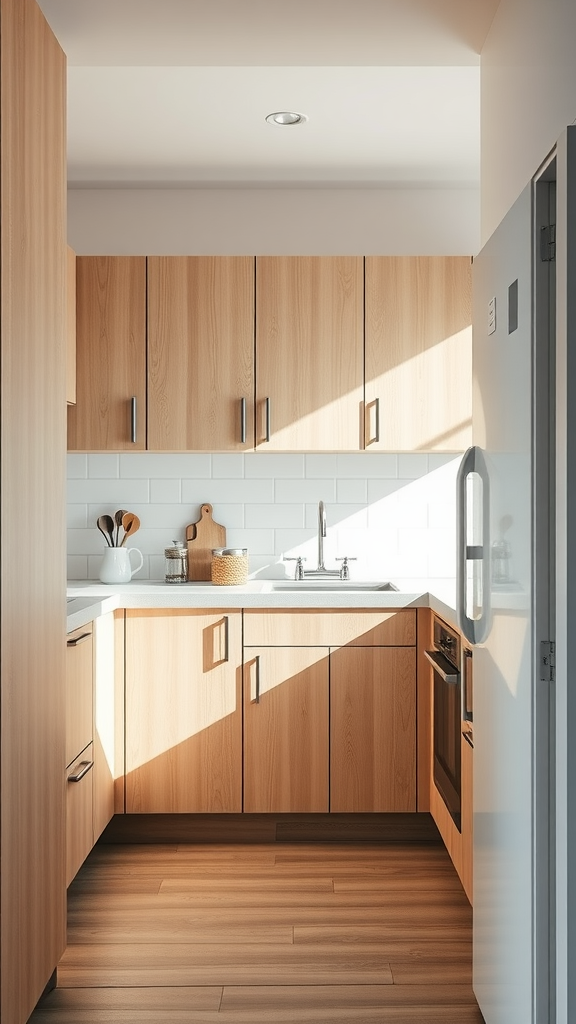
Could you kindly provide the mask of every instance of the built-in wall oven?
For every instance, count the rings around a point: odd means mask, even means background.
[[[433,668],[433,776],[434,782],[457,828],[461,832],[461,749],[462,727],[461,646],[460,635],[435,616],[433,622],[433,648],[425,653]]]

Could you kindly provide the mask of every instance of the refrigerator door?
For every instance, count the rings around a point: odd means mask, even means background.
[[[474,454],[473,470],[481,464],[486,480],[471,496],[467,519],[469,558],[461,559],[460,594],[468,597],[459,610],[462,629],[477,646],[474,652],[474,942],[473,987],[487,1024],[533,1024],[533,800],[532,513],[532,189],[528,186],[473,263],[473,405],[474,443],[482,452]],[[489,519],[475,537],[469,520],[479,516]],[[475,602],[474,561],[481,562],[484,569],[475,568],[482,598]],[[489,490],[489,511],[484,503]]]

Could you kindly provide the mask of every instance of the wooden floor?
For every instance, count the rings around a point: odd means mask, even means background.
[[[444,847],[438,844],[319,843],[267,845],[98,845],[69,890],[68,946],[58,969],[58,986],[34,1013],[29,1024],[124,1024],[198,1022],[228,1024],[303,1024],[307,1022],[406,1022],[420,1024],[484,1024],[471,988],[471,910]]]

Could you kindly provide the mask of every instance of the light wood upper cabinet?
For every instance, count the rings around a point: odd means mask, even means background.
[[[472,373],[471,352],[471,262],[469,257],[417,256],[370,257],[366,257],[366,336],[366,383],[365,387],[366,449],[382,451],[461,451],[471,444]]]
[[[76,261],[77,299],[77,405],[68,408],[68,450],[142,450],[146,448],[146,257],[79,256]]]
[[[330,721],[331,751],[330,774],[331,784],[330,811],[336,812],[416,812],[416,648],[366,647],[353,646],[330,651]]]
[[[363,426],[361,412],[363,377],[363,257],[275,257],[256,257],[256,448],[290,451],[311,450],[357,451],[363,447]]]
[[[75,404],[76,400],[76,254],[71,247],[67,245],[67,278],[66,282],[67,292],[66,298],[67,310],[66,338],[67,346],[66,392],[67,405]]]
[[[227,610],[206,611],[184,610],[143,610],[126,612],[126,812],[172,813],[187,812],[208,813],[242,811],[242,726],[241,613]]]
[[[213,450],[242,451],[254,447],[254,258],[245,256],[231,257],[148,257],[148,447],[152,450]]]
[[[325,812],[329,810],[328,787],[329,756],[328,751],[329,662],[327,649],[319,647],[244,648],[244,811],[256,813]]]

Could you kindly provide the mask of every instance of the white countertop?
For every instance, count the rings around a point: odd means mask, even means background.
[[[92,581],[71,581],[67,588],[67,631],[72,631],[103,614],[117,609],[138,608],[351,608],[357,609],[382,608],[429,607],[456,626],[453,587],[448,586],[442,597],[424,590],[416,592],[355,589],[353,580],[340,591],[300,590],[298,584],[285,581],[258,579],[241,586],[216,586],[210,583],[167,584],[161,580],[119,585],[107,585]]]

